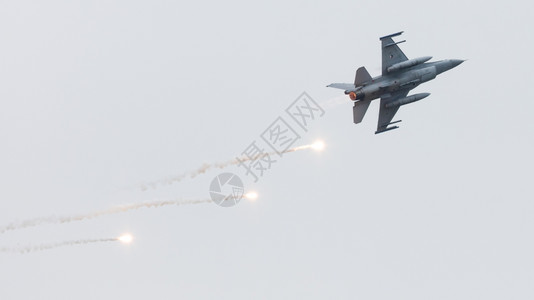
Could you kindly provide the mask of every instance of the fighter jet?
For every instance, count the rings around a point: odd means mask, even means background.
[[[379,38],[381,42],[382,52],[382,75],[372,78],[364,66],[357,69],[354,83],[331,83],[328,87],[343,89],[354,103],[353,112],[354,123],[357,124],[361,122],[372,100],[380,98],[380,109],[376,134],[398,128],[398,126],[389,126],[401,122],[401,120],[391,122],[400,106],[415,102],[428,97],[431,93],[420,93],[407,96],[410,91],[421,84],[434,79],[438,75],[461,64],[465,60],[450,59],[433,62],[427,62],[433,57],[427,56],[409,60],[397,45],[406,41],[394,42],[393,37],[401,35],[403,31]]]

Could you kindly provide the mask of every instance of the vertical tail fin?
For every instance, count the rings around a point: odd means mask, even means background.
[[[372,79],[372,78],[368,72],[365,67],[361,67],[357,69],[357,70],[354,83],[356,87],[361,86],[365,83],[371,81]]]

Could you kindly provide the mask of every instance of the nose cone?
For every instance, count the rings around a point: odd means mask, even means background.
[[[451,59],[453,60],[450,60],[451,68],[453,68],[459,65],[465,61],[463,60],[455,59]]]
[[[436,64],[437,74],[440,74],[454,68],[464,62],[464,60],[454,59],[447,59],[449,60],[444,60],[439,62]]]

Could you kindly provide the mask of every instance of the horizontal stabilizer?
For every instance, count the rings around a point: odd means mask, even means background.
[[[354,104],[353,111],[353,119],[355,124],[361,123],[367,111],[371,101],[369,100],[365,100],[367,101],[359,101]]]
[[[354,84],[356,87],[361,86],[368,82],[372,81],[372,78],[368,72],[365,67],[362,67],[358,68],[356,73],[355,80]]]

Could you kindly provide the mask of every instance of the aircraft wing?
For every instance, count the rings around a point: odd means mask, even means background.
[[[351,89],[354,89],[355,87],[355,85],[350,83],[333,83],[327,86],[328,87],[334,88],[347,90]]]
[[[382,75],[387,75],[387,68],[397,63],[409,60],[399,47],[398,44],[405,42],[406,41],[395,42],[392,38],[400,35],[403,33],[402,31],[397,33],[382,37],[380,39],[382,46]]]
[[[386,95],[381,98],[379,116],[376,134],[390,130],[398,128],[398,126],[388,127],[390,125],[401,121],[392,122],[391,121],[398,110],[400,106],[389,107],[391,108],[386,108],[386,104],[397,100],[406,97],[410,90],[403,90],[395,93]]]

